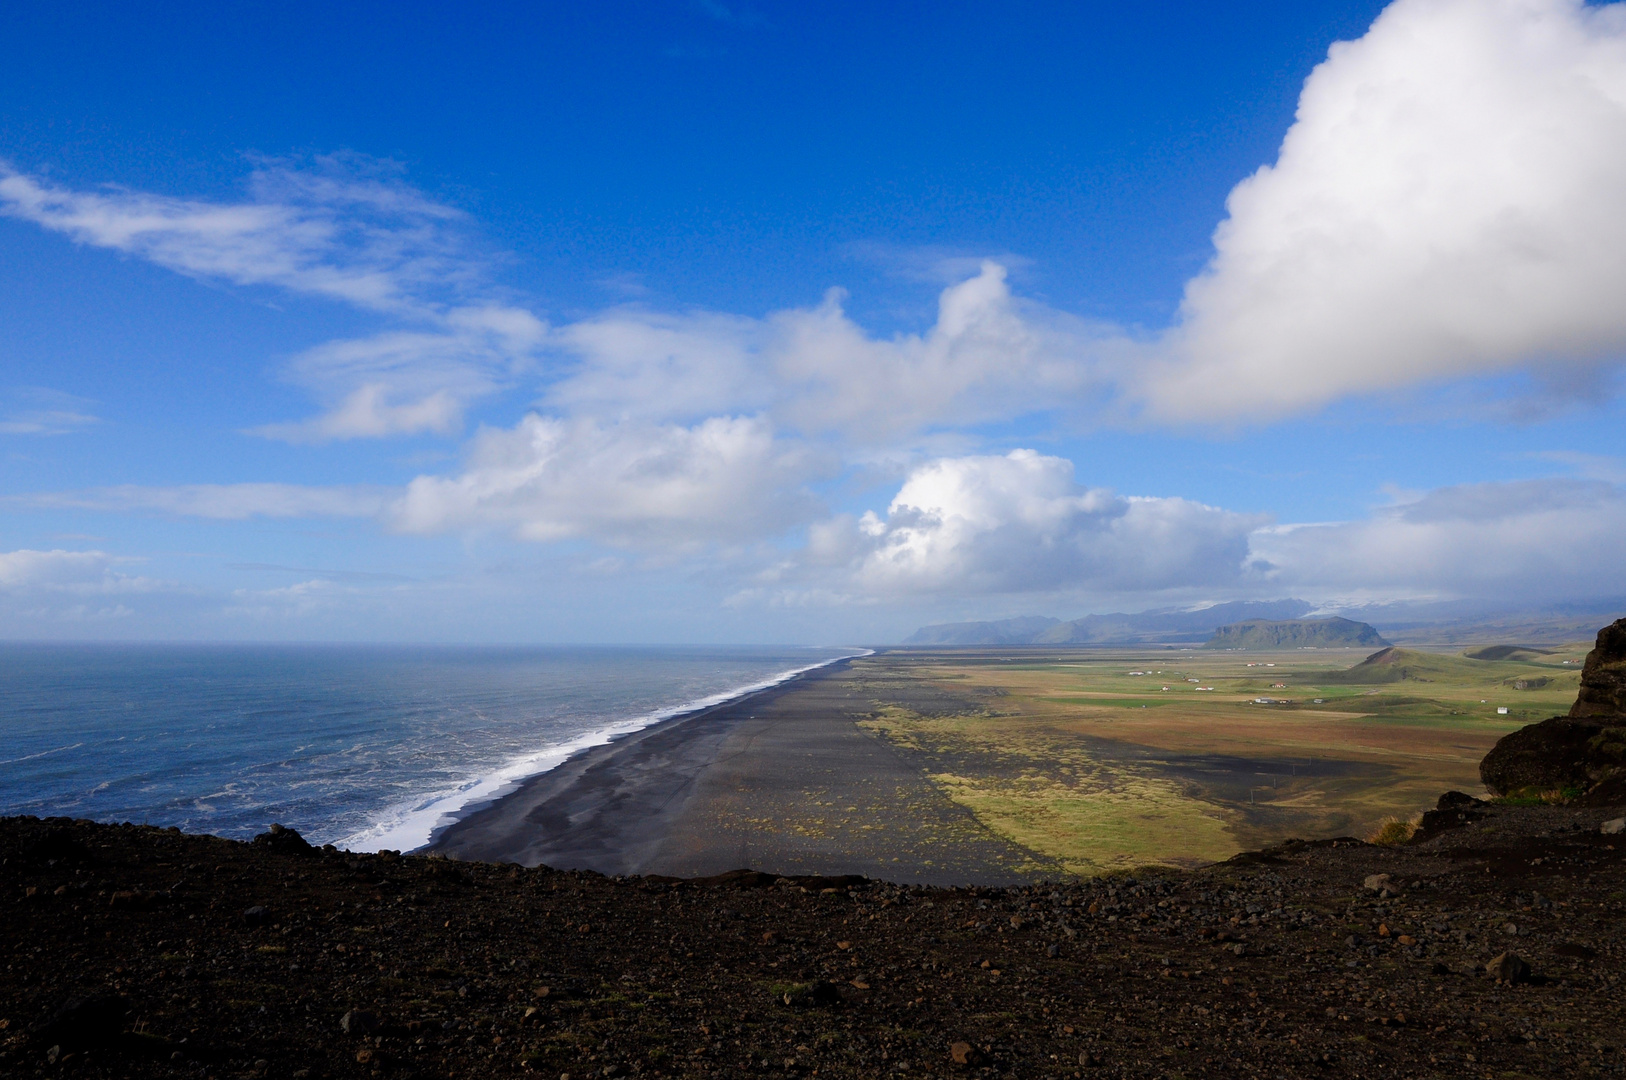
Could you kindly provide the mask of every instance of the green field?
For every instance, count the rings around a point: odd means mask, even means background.
[[[996,832],[1075,873],[1088,874],[1152,863],[1195,865],[1296,836],[1368,835],[1389,818],[1408,819],[1429,808],[1444,789],[1481,792],[1477,762],[1502,734],[1567,710],[1575,697],[1586,643],[1542,652],[1493,652],[1395,651],[1367,664],[1364,651],[1216,652],[1194,649],[977,649],[893,651],[853,663],[853,676],[877,704],[867,727],[913,758],[940,789]]]

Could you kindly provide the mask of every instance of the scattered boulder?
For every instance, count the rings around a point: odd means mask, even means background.
[[[1523,983],[1530,979],[1531,969],[1529,964],[1514,952],[1504,952],[1485,965],[1486,974],[1498,981],[1511,984]]]
[[[34,1037],[37,1044],[60,1049],[59,1053],[110,1045],[122,1034],[125,1018],[130,1010],[130,1001],[121,995],[102,994],[69,1000],[56,1010],[37,1030]]]
[[[273,850],[291,853],[309,853],[315,850],[297,831],[274,822],[266,832],[256,835],[253,839],[253,844]]]
[[[1484,801],[1460,791],[1448,791],[1439,797],[1436,809],[1425,812],[1422,816],[1413,838],[1413,843],[1422,843],[1443,832],[1460,827],[1483,818],[1485,814],[1481,808],[1485,805]]]
[[[1600,832],[1605,835],[1617,835],[1626,832],[1626,817],[1608,820],[1602,823],[1600,827]]]
[[[1366,876],[1362,886],[1367,890],[1377,892],[1393,888],[1391,875],[1383,873]]]
[[[340,1027],[345,1034],[356,1036],[367,1036],[377,1031],[380,1026],[379,1018],[373,1013],[365,1010],[353,1009],[344,1014],[340,1020]]]
[[[828,1006],[839,1003],[841,999],[839,990],[833,983],[823,980],[817,980],[808,983],[796,984],[784,989],[780,995],[785,1005],[796,1007]]]
[[[958,1041],[951,1044],[949,1049],[951,1058],[955,1064],[965,1066],[975,1066],[983,1063],[983,1056],[972,1044],[962,1041]]]
[[[270,911],[262,905],[253,905],[243,910],[241,916],[245,924],[252,927],[267,925],[271,920]]]

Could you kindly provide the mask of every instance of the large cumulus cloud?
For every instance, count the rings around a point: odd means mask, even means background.
[[[1243,569],[1249,532],[1264,520],[1177,498],[1123,497],[1109,490],[1078,485],[1071,461],[1019,449],[1006,455],[945,458],[924,463],[906,478],[883,515],[840,516],[816,525],[801,561],[767,571],[762,584],[782,591],[811,588],[818,595],[849,599],[921,595],[1068,592],[1100,595],[1174,590],[1189,586],[1235,588]]]
[[[1211,263],[1186,289],[1179,325],[1152,348],[1153,364],[1131,393],[1158,420],[1259,421],[1319,407],[1341,397],[1524,367],[1538,372],[1619,362],[1626,345],[1626,126],[1626,7],[1569,0],[1396,0],[1358,41],[1337,44],[1308,80],[1278,158],[1232,190]]]

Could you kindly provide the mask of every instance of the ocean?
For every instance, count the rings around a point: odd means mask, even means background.
[[[564,761],[577,751],[693,709],[727,700],[863,649],[744,647],[422,647],[326,645],[0,644],[0,813],[129,821],[246,839],[275,821],[298,830],[309,840],[356,850],[411,850],[427,842],[436,824]]]

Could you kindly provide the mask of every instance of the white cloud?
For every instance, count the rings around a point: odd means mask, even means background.
[[[768,357],[785,388],[775,414],[802,431],[834,430],[860,443],[886,442],[940,425],[966,425],[1079,406],[1092,386],[1093,354],[1114,348],[1110,333],[1012,297],[1002,265],[984,261],[977,275],[943,290],[936,323],[925,333],[875,340],[844,315],[840,292],[832,292],[817,309],[785,311],[772,317]]]
[[[872,602],[959,601],[973,597],[1026,597],[1022,605],[1082,609],[1098,603],[1174,603],[1296,596],[1317,602],[1365,602],[1398,599],[1490,599],[1522,604],[1626,595],[1626,566],[1618,557],[1620,537],[1626,534],[1626,489],[1608,482],[1562,478],[1460,486],[1400,495],[1406,500],[1354,521],[1283,524],[1178,498],[1127,496],[1076,484],[1072,462],[1021,449],[1006,455],[942,458],[917,467],[902,484],[884,514],[840,515],[813,524],[804,550],[763,570],[728,602],[735,606],[825,606]]]
[[[328,406],[327,412],[306,421],[262,426],[253,433],[297,443],[427,432],[451,434],[460,429],[467,402],[496,392],[529,363],[532,353],[544,341],[548,328],[524,309],[492,305],[454,308],[438,320],[440,328],[430,331],[391,331],[365,339],[328,342],[297,357],[289,367],[289,378],[312,389]]]
[[[382,489],[355,486],[323,487],[276,483],[186,485],[167,487],[127,485],[81,491],[9,497],[6,502],[44,509],[80,509],[104,512],[148,512],[226,520],[240,520],[256,517],[287,518],[312,517],[368,517],[377,515],[387,505],[390,495]]]
[[[622,308],[562,329],[556,339],[576,360],[576,369],[550,389],[546,399],[553,407],[605,416],[688,420],[719,412],[766,411],[780,427],[813,436],[834,434],[853,444],[874,445],[910,439],[927,430],[1087,407],[1089,394],[1103,385],[1105,357],[1129,354],[1123,337],[1110,328],[1075,319],[1013,297],[1002,265],[984,260],[975,275],[942,290],[935,322],[924,332],[877,339],[851,320],[842,309],[843,292],[833,289],[817,307],[783,310],[758,320],[708,313],[665,314]]]
[[[117,250],[194,277],[251,285],[268,285],[332,298],[373,310],[420,309],[419,291],[468,274],[459,239],[446,227],[463,217],[458,211],[432,202],[388,174],[385,164],[353,156],[330,156],[303,170],[284,162],[266,162],[251,175],[249,200],[232,203],[170,197],[110,186],[92,193],[56,186],[0,162],[0,212],[64,234],[79,243]]]
[[[133,561],[97,551],[36,550],[21,549],[0,553],[0,590],[7,592],[54,592],[81,595],[116,593],[145,592],[162,587],[162,583],[146,578],[122,574],[113,569],[116,565]]]
[[[692,426],[552,419],[532,414],[511,430],[486,429],[475,438],[465,471],[454,477],[419,476],[392,510],[391,519],[400,531],[427,533],[499,526],[531,541],[586,536],[617,544],[670,546],[706,542],[735,543],[780,533],[811,515],[812,501],[801,486],[818,464],[805,450],[776,443],[770,424],[760,417],[714,417]]]
[[[1260,530],[1252,539],[1250,557],[1261,588],[1278,593],[1300,591],[1319,599],[1332,596],[1390,599],[1411,597],[1492,598],[1511,602],[1626,596],[1626,564],[1620,559],[1621,537],[1626,535],[1626,490],[1605,481],[1549,479],[1456,486],[1430,491],[1403,504],[1382,509],[1363,521],[1292,525]]]
[[[1157,361],[1130,383],[1134,397],[1158,420],[1261,421],[1317,407],[1341,397],[1525,367],[1539,371],[1620,361],[1626,349],[1626,77],[1626,6],[1591,7],[1578,0],[1396,0],[1359,41],[1336,44],[1307,82],[1278,159],[1232,190],[1210,267],[1187,285],[1180,325],[1153,349]]]
[[[807,588],[833,596],[879,597],[930,594],[1085,592],[1100,595],[1133,592],[1154,593],[1196,586],[1234,588],[1240,583],[1249,532],[1263,520],[1176,498],[1123,497],[1105,489],[1080,487],[1074,480],[1072,462],[1020,449],[1005,455],[938,459],[916,469],[902,485],[885,513],[833,519],[813,527],[805,554],[797,563],[764,575],[763,586],[772,589],[780,578],[791,592]]]
[[[344,154],[319,159],[305,167],[266,161],[250,176],[248,199],[231,203],[177,198],[110,187],[99,191],[78,191],[45,182],[0,162],[0,212],[66,235],[80,243],[115,250],[200,279],[269,287],[336,300],[407,323],[361,340],[330,341],[293,359],[288,377],[313,391],[327,411],[305,422],[265,425],[254,433],[299,442],[458,430],[468,402],[496,391],[531,363],[547,328],[531,311],[482,296],[485,260],[471,248],[462,212],[434,202],[399,180],[387,163]]]
[[[226,616],[245,617],[259,621],[272,620],[299,620],[343,609],[347,602],[354,601],[362,592],[354,586],[338,584],[325,578],[316,578],[277,588],[264,590],[238,589],[232,592],[230,601],[221,610]]]
[[[729,411],[759,411],[774,399],[776,389],[760,355],[765,332],[760,320],[707,312],[664,313],[634,308],[618,308],[560,328],[552,344],[572,360],[571,372],[548,389],[547,403],[560,411],[615,420],[636,419],[655,421],[690,420]]]
[[[76,396],[41,387],[24,387],[4,395],[5,401],[0,407],[0,434],[27,435],[61,435],[76,432],[100,422],[98,417],[87,411],[92,403]]]

